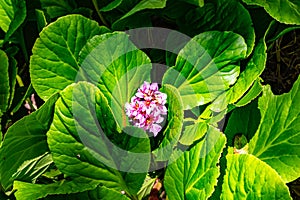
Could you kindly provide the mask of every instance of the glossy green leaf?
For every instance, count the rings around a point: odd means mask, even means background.
[[[147,9],[160,9],[165,7],[166,5],[166,1],[168,0],[141,0],[140,2],[136,4],[133,8],[118,20],[112,25],[112,28],[115,29],[118,25],[120,23],[126,18],[133,15],[134,14],[140,11]]]
[[[122,133],[115,132],[110,134],[111,141],[103,131],[102,127],[105,120],[109,120],[108,113],[104,113],[98,109],[104,107],[109,108],[109,104],[100,90],[95,86],[86,82],[78,82],[80,83],[70,85],[61,93],[61,97],[56,104],[53,122],[47,134],[49,147],[53,156],[53,160],[60,171],[69,176],[74,177],[80,176],[96,180],[108,188],[119,192],[124,191],[129,195],[136,195],[142,185],[149,167],[150,157],[150,142],[145,132],[138,128],[132,127],[125,128]],[[127,134],[139,136],[140,137],[133,137]],[[105,112],[111,112],[110,108]],[[99,118],[104,119],[104,121],[99,120]]]
[[[0,61],[1,59],[0,66],[0,110],[2,113],[6,111],[8,107],[10,95],[10,91],[9,72],[9,61],[8,57],[4,51],[0,50]]]
[[[37,178],[45,172],[53,162],[51,154],[50,154],[47,152],[42,155],[38,156],[37,157],[30,160],[26,160],[18,169],[16,173],[13,174],[12,179],[16,180],[20,180],[28,182],[32,182],[35,183]]]
[[[213,193],[214,187],[217,183],[217,179],[220,173],[217,165],[222,152],[224,147],[225,147],[226,137],[216,129],[212,127],[210,127],[207,134],[205,138],[189,150],[183,153],[183,155],[177,159],[174,163],[170,164],[167,168],[165,176],[164,185],[169,199],[179,199],[183,200],[206,199]]]
[[[245,106],[240,108],[236,108],[231,114],[230,116],[224,132],[227,138],[228,144],[229,146],[233,146],[235,136],[241,134],[245,136],[249,142],[256,132],[260,122],[260,114],[258,108],[257,101],[255,101]]]
[[[258,97],[261,93],[263,89],[263,87],[261,83],[260,84],[260,79],[257,79],[253,84],[252,86],[247,92],[238,102],[234,103],[234,106],[239,107],[245,106],[246,105]]]
[[[174,87],[171,85],[163,85],[163,88],[160,90],[167,95],[168,116],[167,123],[168,123],[166,128],[164,132],[163,133],[164,137],[158,148],[154,151],[155,156],[157,161],[164,161],[168,160],[172,153],[175,145],[178,143],[179,138],[181,134],[182,127],[184,114],[183,109],[183,103],[178,90]]]
[[[43,28],[47,26],[48,22],[48,20],[43,10],[36,9],[35,12],[37,23],[39,33],[40,32],[41,32]]]
[[[30,72],[32,84],[37,93],[43,100],[47,100],[51,95],[62,90],[67,86],[75,82],[77,73],[80,67],[78,63],[79,55],[82,48],[90,38],[98,34],[109,32],[106,28],[98,26],[97,22],[91,20],[80,15],[68,15],[60,18],[46,27],[40,34],[40,38],[37,39],[32,50],[33,54],[30,61]]]
[[[300,6],[300,2],[296,0],[271,0],[267,1],[253,0],[242,0],[246,3],[250,5],[256,5],[264,7],[264,8],[273,18],[282,23],[291,24],[295,24],[300,25],[300,12],[299,14]]]
[[[20,26],[24,21],[26,17],[26,4],[24,0],[7,0],[5,1],[0,1],[0,17],[1,15],[0,22],[0,28],[6,33],[4,42],[8,40],[12,35]]]
[[[53,0],[40,0],[42,9],[44,9],[50,17],[50,18],[54,18],[62,16],[69,14],[71,14],[73,10],[77,7],[76,2],[73,0],[63,0],[59,1]]]
[[[104,200],[113,200],[111,199],[120,200],[130,200],[130,198],[129,198],[125,195],[120,192],[115,191],[105,187],[98,187],[98,188],[90,192],[89,198],[92,194],[92,199],[97,200],[99,199]],[[83,199],[82,197],[81,199]]]
[[[55,195],[49,196],[45,199],[48,200],[55,200],[59,199],[66,200],[75,200],[73,199],[80,200],[100,200],[98,199],[105,200],[113,200],[111,199],[118,200],[131,200],[126,195],[111,189],[109,189],[104,186],[98,186],[96,189],[83,192],[79,193],[68,194],[64,195]]]
[[[273,42],[284,35],[291,31],[300,29],[300,26],[296,25],[293,26],[285,24],[279,23],[278,21],[274,20],[269,23],[269,26],[265,33],[266,43],[270,43]]]
[[[236,62],[246,57],[246,53],[247,47],[242,37],[232,32],[224,32],[213,31],[200,34],[193,38],[179,53],[174,67],[168,69],[163,78],[163,84],[170,84],[178,88],[184,104],[184,109],[188,109],[211,102],[218,96],[228,90],[232,84],[234,84],[239,74],[239,66],[235,65]]]
[[[184,145],[188,145],[186,146],[192,145],[195,141],[200,139],[204,136],[207,131],[207,124],[204,122],[197,122],[192,124],[184,126],[184,129],[181,137],[180,138],[179,142]]]
[[[300,104],[299,100],[300,98],[300,79],[298,78],[290,92],[279,96],[273,95],[273,94],[269,86],[264,88],[262,97],[259,100],[258,105],[261,115],[261,119],[260,126],[249,144],[249,152],[268,164],[275,169],[285,182],[289,182],[294,180],[300,176],[300,168],[298,167],[300,164],[300,112],[299,108]]]
[[[186,12],[182,13],[182,16],[178,16],[177,19],[180,29],[184,33],[186,33],[191,36],[207,31],[217,30],[220,31],[231,31],[235,33],[240,34],[244,38],[247,45],[247,56],[249,56],[253,49],[255,44],[255,37],[254,30],[250,14],[244,7],[241,3],[236,0],[211,0],[206,2],[202,8],[198,7],[190,9]]]
[[[52,117],[54,108],[54,104],[58,98],[58,95],[54,95],[40,108],[35,112],[30,115],[23,118],[10,127],[5,135],[0,151],[0,178],[2,186],[6,190],[11,186],[14,179],[18,179],[18,176],[14,177],[12,175],[16,173],[21,166],[27,161],[38,157],[44,154],[49,151],[46,139],[46,133],[48,130],[52,121]],[[37,169],[32,168],[33,172],[27,172],[28,176],[24,176],[24,178],[29,179],[34,179],[36,178],[35,174]]]
[[[262,38],[255,48],[253,55],[249,61],[246,66],[246,68],[240,75],[237,81],[234,86],[230,88],[228,92],[223,94],[218,97],[214,103],[214,108],[211,109],[214,110],[218,109],[222,110],[226,108],[228,104],[232,104],[237,102],[242,97],[258,78],[260,76],[264,69],[266,64],[267,56],[266,50],[267,48],[265,43],[263,39]],[[260,90],[257,88],[256,92]]]
[[[226,174],[224,178],[224,182],[222,186],[222,191],[221,200],[230,199],[237,199],[241,200],[252,199],[271,199],[286,200],[291,199],[288,188],[274,169],[273,169],[268,165],[254,156],[247,154],[237,154],[235,155],[231,154],[226,155],[227,161],[227,165]]]
[[[107,99],[108,103],[112,109],[115,118],[119,127],[125,127],[124,118],[126,119],[124,104],[130,101],[131,97],[135,94],[137,90],[144,81],[150,81],[150,75],[152,65],[150,60],[145,53],[140,50],[129,40],[129,36],[127,34],[119,32],[114,32],[96,36],[89,41],[83,49],[80,55],[80,63],[81,67],[77,76],[77,81],[87,81],[97,85]]]
[[[146,197],[150,194],[157,179],[158,178],[152,178],[148,176],[147,176],[139,192],[138,193],[138,199],[141,200]]]
[[[100,9],[101,12],[106,12],[112,10],[117,7],[121,4],[123,0],[114,0],[108,4]]]
[[[24,182],[19,181],[15,181],[13,186],[16,191],[15,196],[17,199],[28,200],[44,198],[45,197],[52,194],[67,194],[81,192],[94,189],[97,187],[97,181],[95,181],[88,179],[80,177],[72,179],[59,181],[49,184],[35,184]]]

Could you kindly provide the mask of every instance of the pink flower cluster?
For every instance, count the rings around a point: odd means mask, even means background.
[[[166,104],[167,94],[163,93],[158,90],[158,83],[152,83],[144,82],[144,84],[140,87],[135,95],[131,98],[131,102],[125,104],[126,114],[130,119],[134,126],[141,128],[146,131],[152,132],[155,137],[162,128],[160,124],[164,119],[163,115],[167,115],[167,109],[165,105]]]

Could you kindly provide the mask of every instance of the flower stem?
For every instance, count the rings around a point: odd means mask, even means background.
[[[103,24],[107,27],[109,27],[108,24],[101,13],[99,8],[98,5],[97,0],[92,0],[93,4],[100,19]]]

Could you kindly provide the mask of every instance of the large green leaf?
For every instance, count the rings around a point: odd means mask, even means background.
[[[253,0],[242,0],[246,3],[250,5],[256,5],[264,7],[264,8],[271,16],[277,20],[282,23],[291,24],[295,24],[300,25],[300,11],[299,13],[300,7],[300,2],[297,0],[271,0],[267,1]]]
[[[3,143],[0,150],[0,178],[2,186],[6,191],[12,184],[13,180],[19,178],[16,174],[13,178],[13,176],[26,161],[31,160],[45,154],[45,153],[49,151],[46,139],[46,133],[48,130],[52,121],[52,117],[54,108],[54,104],[58,98],[58,95],[54,95],[40,108],[35,112],[30,115],[25,117],[10,127],[5,135]],[[25,179],[35,179],[37,174],[40,174],[35,172],[41,169],[39,168],[36,169],[32,168],[32,172],[28,171],[28,176],[24,176],[24,174],[19,174]],[[41,166],[42,168],[45,166]]]
[[[237,199],[241,200],[252,199],[271,199],[286,200],[291,199],[288,188],[274,169],[254,156],[247,154],[237,154],[235,155],[231,154],[226,155],[227,161],[227,165],[226,174],[224,178],[224,182],[222,186],[222,192],[221,199]]]
[[[263,91],[263,96],[259,100],[258,106],[261,114],[261,120],[259,128],[249,144],[249,152],[268,164],[276,170],[286,183],[294,180],[300,176],[300,168],[298,167],[300,164],[300,108],[299,110],[300,104],[299,100],[300,98],[300,78],[298,78],[290,92],[279,96],[273,95],[273,94],[269,86],[265,87]]]
[[[228,92],[221,95],[215,100],[212,110],[217,110],[215,109],[224,110],[227,106],[228,104],[232,104],[237,102],[247,91],[253,84],[256,81],[263,71],[265,67],[267,56],[266,50],[267,48],[263,38],[261,39],[255,48],[255,50],[251,58],[248,63],[247,62],[246,68],[240,75],[237,81],[234,86],[231,87]]]
[[[0,51],[0,61],[1,59],[0,66],[0,110],[3,114],[7,110],[9,102],[8,103],[10,96],[10,91],[9,72],[9,60],[5,52],[1,50]]]
[[[239,1],[233,0],[211,0],[206,2],[203,7],[198,7],[190,9],[186,12],[182,13],[182,16],[178,16],[177,20],[181,31],[191,36],[207,31],[217,30],[220,31],[232,31],[241,35],[245,40],[248,47],[247,50],[247,55],[250,55],[253,49],[255,41],[255,37],[254,30],[252,23],[251,17],[248,11],[243,6]]]
[[[103,123],[108,120],[110,115],[98,109],[103,107],[110,108],[106,99],[100,90],[90,83],[84,82],[70,85],[61,93],[61,97],[56,104],[53,122],[47,134],[49,147],[53,156],[53,160],[60,171],[72,177],[80,176],[95,180],[109,188],[119,192],[124,191],[129,195],[136,195],[142,185],[149,167],[150,157],[150,142],[145,132],[138,128],[130,127],[123,129],[123,133],[114,132],[110,134],[111,142],[107,137],[102,128],[103,124],[99,123],[99,118],[104,119]],[[139,138],[130,136],[128,134],[139,136]],[[105,112],[111,112],[111,109],[106,109]]]
[[[37,93],[43,100],[47,100],[51,95],[62,90],[67,86],[75,81],[77,73],[80,67],[78,63],[79,55],[82,48],[90,38],[98,34],[109,32],[106,28],[98,26],[97,22],[91,20],[80,15],[68,15],[60,18],[56,21],[45,28],[43,30],[40,34],[40,38],[36,41],[32,50],[33,54],[30,61],[30,71],[32,84]]]
[[[184,114],[183,107],[182,99],[181,98],[178,90],[174,87],[170,85],[163,85],[163,88],[161,89],[163,93],[167,94],[168,112],[167,126],[163,134],[165,136],[164,137],[159,147],[154,152],[157,161],[164,161],[168,160],[171,155],[173,151],[174,146],[178,143],[179,138],[181,134],[182,127]]]
[[[24,0],[7,0],[5,1],[0,1],[0,17],[1,15],[0,22],[0,28],[6,33],[4,42],[9,39],[12,35],[19,27],[24,21],[26,17],[26,4]]]
[[[200,34],[193,38],[179,53],[174,67],[168,69],[163,78],[163,84],[170,84],[178,88],[184,104],[184,109],[192,108],[210,102],[230,88],[230,85],[234,84],[239,74],[239,66],[235,65],[236,62],[246,57],[246,53],[247,47],[242,37],[237,34],[230,32],[224,32],[213,31]]]
[[[49,195],[54,194],[66,194],[82,192],[88,190],[92,190],[96,188],[97,186],[97,181],[95,181],[88,179],[80,177],[72,179],[59,181],[49,184],[34,184],[25,182],[17,181],[14,182],[14,189],[18,191],[15,192],[15,197],[18,199],[27,200],[38,199],[43,198]]]
[[[164,185],[169,199],[179,199],[183,200],[206,199],[213,193],[214,187],[217,183],[217,179],[220,173],[217,165],[223,149],[225,147],[226,137],[216,129],[210,126],[208,132],[205,138],[193,147],[188,151],[184,152],[182,156],[177,159],[174,163],[170,164],[167,168],[165,176]]]
[[[80,55],[80,62],[81,68],[75,81],[88,81],[98,86],[107,99],[109,104],[112,109],[114,116],[117,121],[117,123],[120,127],[124,126],[124,118],[126,118],[124,111],[124,107],[125,103],[130,101],[131,98],[135,93],[140,85],[142,85],[144,81],[150,81],[151,62],[147,55],[136,47],[129,39],[127,34],[119,32],[114,32],[96,36],[89,41],[83,49]]]
[[[140,11],[147,9],[157,9],[164,8],[166,5],[166,1],[168,0],[142,0],[137,4],[128,12],[118,20],[112,25],[112,28],[115,29],[118,25],[120,23],[126,18],[133,15],[134,14]]]

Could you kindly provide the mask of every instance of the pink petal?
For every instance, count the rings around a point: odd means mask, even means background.
[[[157,124],[153,124],[150,128],[150,133],[151,131],[154,135],[154,137],[156,137],[158,133],[162,128],[161,126]]]

